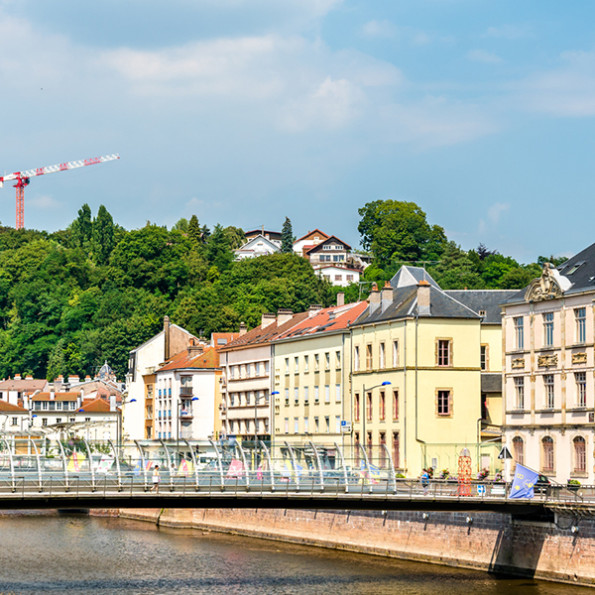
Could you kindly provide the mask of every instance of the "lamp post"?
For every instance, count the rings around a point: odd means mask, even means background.
[[[380,384],[370,387],[366,388],[365,386],[362,387],[363,393],[363,422],[362,427],[364,451],[367,447],[366,423],[367,413],[367,392],[385,386],[391,385],[391,381],[385,381]],[[372,408],[371,405],[371,400],[370,403],[370,413]]]

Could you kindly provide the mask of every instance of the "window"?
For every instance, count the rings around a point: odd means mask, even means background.
[[[288,375],[289,375],[289,358],[285,358],[285,374]]]
[[[299,432],[299,419],[298,417],[294,417],[294,434],[298,434]]]
[[[542,439],[542,470],[545,472],[553,472],[555,468],[554,447],[554,443],[552,437],[547,436]]]
[[[319,371],[319,355],[317,354],[314,355],[315,365],[315,371]],[[357,346],[356,349],[357,351]]]
[[[289,419],[290,418],[286,417],[284,419],[284,433],[287,434],[289,433]]]
[[[309,432],[309,419],[308,417],[304,417],[304,432],[307,433]]]
[[[46,418],[42,418],[42,426],[46,427],[48,424],[48,419]]]
[[[524,463],[524,443],[521,437],[515,436],[512,441],[513,453],[513,457],[516,463],[523,465]]]
[[[379,395],[379,419],[382,421],[386,420],[385,419],[385,392],[381,391]]]
[[[574,310],[575,315],[576,327],[576,343],[582,343],[586,342],[586,308],[582,307]]]
[[[555,405],[554,386],[554,376],[550,374],[543,376],[544,389],[545,397],[545,406],[549,409],[553,409]]]
[[[314,417],[314,432],[317,433],[319,432],[319,419],[318,417]]]
[[[325,385],[325,403],[330,403],[330,385]]]
[[[16,417],[12,417],[12,421],[11,422],[12,426],[17,426],[18,424],[18,418]]]
[[[285,388],[284,390],[285,404],[286,406],[289,405],[289,388]]]
[[[547,347],[553,346],[554,340],[554,312],[543,313],[544,335],[544,346]]]
[[[437,414],[440,416],[448,416],[452,415],[451,393],[450,390],[437,390]]]
[[[399,394],[397,390],[393,390],[393,399],[392,408],[393,416],[393,420],[398,420],[399,416]]]
[[[524,377],[515,377],[514,380],[516,401],[515,408],[519,410],[524,410]]]
[[[386,343],[382,342],[379,345],[379,368],[383,370],[386,366],[385,357],[385,344]]]
[[[336,351],[335,354],[335,366],[338,370],[341,366],[341,353],[340,351]]]
[[[330,352],[325,352],[324,356],[325,358],[325,370],[329,370],[330,368]]]
[[[314,389],[314,400],[315,404],[319,403],[319,386],[315,386]]]
[[[400,468],[400,447],[399,432],[393,432],[392,437],[392,452],[393,464],[396,469]]]
[[[249,391],[244,394],[246,395],[245,402],[248,407],[251,403],[252,391]]]
[[[451,366],[451,341],[446,339],[439,339],[437,343],[437,366]]]
[[[358,422],[360,421],[360,397],[359,393],[355,393],[354,398],[354,419],[357,423]]]
[[[586,473],[586,443],[584,438],[580,436],[573,439],[574,461],[574,473]]]
[[[372,402],[372,394],[373,393],[370,392],[366,393],[366,418],[368,421],[372,420],[372,411],[373,407]]]
[[[309,404],[309,387],[307,386],[305,386],[303,390],[304,390],[304,404],[307,405]]]
[[[299,402],[299,389],[300,388],[296,387],[294,389],[294,404],[296,404],[296,406]]]
[[[334,279],[336,281],[342,281],[342,275],[339,274],[335,274]]]
[[[299,357],[295,356],[297,357],[294,357],[294,374],[298,374],[299,372]]]
[[[366,348],[366,369],[370,370],[371,369],[372,369],[373,364],[372,345],[367,343]]]
[[[480,348],[480,367],[482,371],[487,371],[488,369],[488,346],[486,345],[481,345]]]
[[[524,321],[523,317],[515,317],[513,319],[515,338],[515,343],[516,349],[520,350],[524,349]]]
[[[325,419],[325,431],[327,434],[330,433],[330,418],[329,416],[325,416],[324,421]]]
[[[338,414],[336,417],[335,415],[335,433],[339,434],[341,431],[341,418]]]
[[[355,371],[359,371],[360,367],[360,358],[359,347],[355,345],[354,352],[354,369]]]
[[[335,387],[335,399],[337,403],[341,402],[341,386],[340,384],[336,384]]]
[[[393,367],[397,367],[399,362],[399,356],[398,341],[393,341],[393,345],[392,362]]]
[[[304,357],[304,372],[308,372],[309,370],[309,357],[310,356],[306,355]]]
[[[576,372],[575,375],[577,401],[576,403],[577,407],[586,407],[586,372]]]
[[[62,422],[62,418],[58,417],[57,419],[56,417],[56,422],[57,424],[61,424]]]

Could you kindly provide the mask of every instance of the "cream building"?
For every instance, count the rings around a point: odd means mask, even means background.
[[[515,461],[537,470],[558,482],[564,483],[571,478],[590,485],[594,482],[593,431],[595,418],[594,377],[595,364],[594,353],[595,243],[557,268],[544,264],[543,275],[506,303],[503,310],[505,365],[504,375],[506,408],[505,417],[505,441]]]
[[[501,370],[497,363],[501,348],[498,316],[494,314],[495,302],[507,298],[506,294],[467,291],[464,296],[442,290],[424,269],[403,266],[388,285],[380,291],[374,289],[370,295],[368,308],[352,327],[353,367],[352,384],[354,443],[364,445],[371,461],[383,467],[389,454],[395,467],[408,476],[418,475],[423,468],[447,469],[454,475],[458,470],[458,457],[464,447],[470,451],[473,471],[486,467],[493,473],[498,466],[500,412],[496,402],[490,405],[492,416],[489,421],[484,407],[488,405],[487,388],[493,394],[499,394],[497,378],[485,376],[489,370],[496,374]],[[490,425],[494,426],[491,438],[485,436]],[[482,391],[485,396],[482,416]]]
[[[311,306],[307,318],[287,331],[279,334],[274,341],[275,396],[274,442],[278,445],[284,443],[302,445],[311,441],[317,445],[332,447],[336,444],[344,447],[346,435],[343,429],[349,429],[351,418],[350,393],[351,345],[349,325],[354,322],[367,306],[366,301],[327,308]]]

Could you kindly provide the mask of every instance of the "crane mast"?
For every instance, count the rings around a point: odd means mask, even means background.
[[[20,229],[24,228],[24,189],[30,182],[30,178],[34,177],[87,166],[120,159],[118,153],[104,156],[69,162],[27,170],[15,172],[4,176],[0,176],[0,188],[4,186],[4,182],[14,181],[16,190],[16,229]]]

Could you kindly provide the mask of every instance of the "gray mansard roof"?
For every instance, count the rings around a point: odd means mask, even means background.
[[[459,301],[478,314],[482,311],[486,313],[482,318],[483,324],[501,324],[501,305],[509,300],[514,296],[518,294],[518,290],[446,290],[445,293]]]

